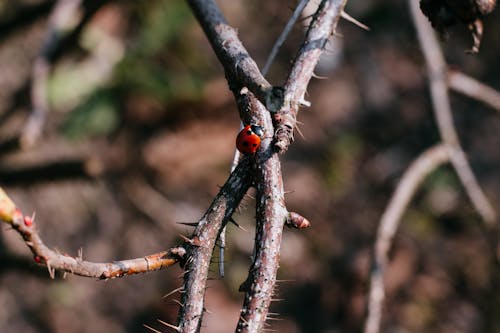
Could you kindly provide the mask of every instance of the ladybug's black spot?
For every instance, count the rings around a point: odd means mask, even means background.
[[[252,130],[248,130],[247,133],[247,135],[252,135],[253,134]]]
[[[243,146],[247,147],[249,144],[247,141],[244,141],[243,144]]]
[[[255,143],[251,145],[254,147],[256,147],[258,145]]]

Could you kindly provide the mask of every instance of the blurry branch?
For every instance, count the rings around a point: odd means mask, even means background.
[[[385,299],[384,275],[388,260],[389,251],[392,245],[393,239],[403,214],[417,190],[426,177],[441,165],[450,160],[450,152],[446,144],[439,144],[429,149],[423,153],[415,160],[411,164],[402,177],[383,214],[380,221],[376,239],[375,248],[374,260],[372,268],[370,288],[368,304],[368,315],[365,324],[364,333],[379,333],[380,327],[384,297]]]
[[[18,184],[33,184],[39,182],[83,178],[88,179],[98,177],[103,171],[103,166],[101,161],[94,157],[50,162],[46,162],[42,164],[30,166],[0,167],[0,181],[3,185]]]
[[[453,122],[448,90],[448,81],[451,87],[457,85],[467,92],[466,83],[470,84],[471,79],[458,76],[458,85],[457,78],[453,73],[447,77],[447,67],[438,42],[432,29],[420,11],[417,0],[409,0],[410,9],[417,32],[419,41],[428,67],[432,104],[441,137],[442,143],[426,151],[416,160],[412,164],[403,176],[386,209],[381,219],[376,239],[374,259],[371,276],[371,282],[368,305],[368,314],[365,324],[364,333],[378,333],[380,329],[383,303],[385,297],[384,282],[384,274],[388,260],[388,255],[393,239],[402,216],[415,192],[428,174],[447,161],[451,162],[476,210],[482,217],[487,227],[493,228],[496,222],[496,213],[479,186],[470,167],[460,144]]]
[[[177,206],[169,200],[160,192],[154,188],[143,179],[139,177],[131,177],[122,182],[122,187],[124,193],[135,208],[150,219],[158,224],[158,226],[167,230],[172,230],[171,224],[177,215]]]
[[[187,0],[187,1],[205,33],[221,64],[223,65],[230,88],[234,92],[236,88],[234,85],[235,82],[241,83],[237,86],[243,86],[248,88],[266,107],[271,112],[277,111],[283,105],[283,98],[282,89],[278,87],[273,87],[262,75],[256,63],[250,56],[238,37],[236,29],[229,25],[218,7],[213,0]]]
[[[280,48],[286,40],[293,26],[299,17],[309,1],[310,0],[301,0],[295,9],[291,17],[280,35],[276,41],[270,53],[262,70],[262,76],[266,76]]]
[[[40,51],[34,62],[32,73],[31,101],[32,107],[31,112],[21,133],[20,142],[21,148],[26,148],[32,146],[37,141],[41,134],[47,117],[48,109],[47,83],[51,66],[51,57],[57,47],[64,32],[75,27],[81,19],[80,7],[82,0],[59,0],[54,7],[49,19],[49,27],[46,38]]]
[[[6,38],[11,32],[15,32],[18,29],[23,27],[32,23],[41,17],[45,16],[51,9],[53,6],[53,1],[46,0],[33,3],[25,3],[19,4],[15,14],[7,18],[0,23],[0,39]]]
[[[165,251],[139,258],[108,263],[96,263],[83,260],[82,250],[77,257],[73,257],[66,254],[62,254],[51,249],[46,246],[40,237],[33,217],[25,216],[0,187],[0,220],[8,224],[21,235],[25,243],[34,255],[35,262],[45,265],[49,272],[50,277],[54,279],[56,270],[70,273],[86,277],[90,277],[102,279],[107,279],[148,272],[165,268],[174,264],[181,260],[185,253],[185,249],[181,246]]]
[[[475,177],[467,160],[464,152],[460,145],[458,137],[453,122],[446,78],[447,67],[437,39],[433,30],[429,23],[420,11],[417,1],[412,0],[408,0],[410,7],[413,20],[417,31],[419,42],[421,47],[427,64],[433,108],[441,138],[444,143],[450,146],[450,156],[451,162],[476,210],[481,216],[488,227],[492,227],[496,222],[496,213],[495,211],[480,187]]]
[[[310,80],[314,73],[314,70],[324,49],[330,37],[335,31],[337,23],[342,13],[347,0],[322,0],[314,16],[309,27],[304,41],[297,55],[284,87],[285,91],[284,95],[285,100],[283,106],[278,112],[273,115],[276,128],[274,148],[279,152],[285,152],[293,139],[293,133],[296,122],[296,117],[301,105],[309,106],[308,102],[303,99]]]
[[[458,71],[449,70],[447,74],[447,81],[450,88],[464,95],[477,100],[485,104],[490,106],[498,112],[500,112],[500,92],[473,78],[465,74]]]

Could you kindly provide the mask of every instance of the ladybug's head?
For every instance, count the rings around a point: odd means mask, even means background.
[[[251,127],[250,127],[254,134],[255,133],[257,135],[262,138],[264,134],[262,127],[257,125],[251,125]]]

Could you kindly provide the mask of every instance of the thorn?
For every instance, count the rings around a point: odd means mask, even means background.
[[[162,333],[162,332],[151,327],[145,324],[143,324],[143,328],[144,327],[148,329],[153,332],[158,333]]]
[[[82,261],[83,261],[83,248],[79,248],[78,253],[77,260]]]
[[[53,279],[55,278],[55,269],[51,267],[50,263],[48,260],[46,263],[50,278]]]
[[[301,106],[309,107],[311,106],[311,102],[308,101],[302,98],[299,102]]]
[[[189,270],[187,270],[185,271],[179,275],[179,278],[185,278],[183,277],[191,271]]]
[[[269,311],[267,315],[277,316],[282,315],[280,313],[270,312]]]
[[[183,289],[183,287],[178,287],[180,288],[177,288],[166,294],[167,295],[162,296],[162,298],[166,298],[176,293],[177,292],[181,292]]]
[[[181,307],[185,307],[184,306],[179,300],[173,299],[172,298],[172,302],[173,302],[177,304]]]
[[[190,244],[192,244],[192,240],[189,238],[181,234],[178,235],[186,242]]]
[[[299,134],[302,138],[303,139],[305,140],[305,137],[300,129],[300,128],[299,126],[295,126],[295,128]]]
[[[341,12],[341,17],[346,20],[365,30],[366,31],[370,31],[370,28],[364,24],[352,17],[344,11]]]
[[[326,76],[322,76],[318,75],[313,72],[312,74],[312,78],[313,77],[317,79],[328,79],[328,77]]]
[[[274,298],[276,299],[271,299],[271,302],[278,302],[283,301],[286,299],[280,298]]]
[[[285,319],[281,318],[276,318],[270,317],[266,317],[266,320],[275,321],[282,321]]]
[[[235,225],[235,226],[244,231],[247,232],[247,230],[243,227],[238,224],[231,216],[228,220]]]
[[[159,319],[157,319],[158,322],[168,327],[173,329],[178,332],[180,332],[180,328],[179,327],[168,323]]]
[[[340,33],[339,33],[336,31],[334,31],[333,34],[333,36],[340,38],[344,38],[344,35]],[[332,51],[330,50],[330,52],[334,52]],[[326,48],[325,49],[326,51]]]
[[[62,276],[62,279],[66,279],[67,275],[67,272],[64,272]]]
[[[197,225],[200,223],[196,222],[176,222],[176,224],[179,224],[193,227],[199,226]]]
[[[212,314],[212,311],[211,311],[204,307],[203,309],[206,313],[207,311],[207,314]]]

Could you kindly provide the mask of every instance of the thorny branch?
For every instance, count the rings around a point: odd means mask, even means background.
[[[392,243],[395,234],[403,214],[420,185],[427,176],[450,159],[449,150],[445,144],[440,144],[429,149],[420,155],[410,166],[404,174],[390,200],[388,205],[381,218],[376,238],[374,259],[371,276],[370,290],[368,304],[368,315],[365,324],[364,333],[378,333],[380,329],[380,325],[382,314],[383,302],[385,297],[384,282],[384,275],[388,260],[388,256]]]
[[[337,24],[347,0],[323,0],[320,4],[311,22],[304,41],[297,55],[284,87],[284,102],[283,106],[277,113],[273,115],[276,128],[274,148],[279,152],[285,152],[293,139],[293,133],[296,123],[296,117],[301,105],[310,105],[304,99],[307,87],[312,76],[313,76],[315,67],[331,35],[334,34]]]
[[[201,326],[202,317],[204,312],[204,297],[210,262],[217,237],[225,225],[229,220],[250,186],[252,179],[251,167],[249,158],[246,158],[241,161],[222,188],[205,214],[199,222],[192,236],[186,241],[185,245],[187,249],[183,290],[178,320],[179,324],[178,329],[179,332],[198,332]]]
[[[76,257],[60,253],[49,248],[44,244],[38,232],[34,219],[28,216],[24,216],[4,191],[0,187],[0,220],[10,224],[13,229],[19,233],[33,254],[36,262],[47,266],[50,276],[54,279],[56,270],[70,273],[86,277],[92,277],[100,279],[107,279],[148,272],[162,269],[177,263],[184,255],[186,251],[183,247],[176,247],[169,250],[157,253],[140,258],[126,260],[116,261],[109,263],[96,263],[83,260],[82,252]]]
[[[266,138],[261,145],[261,149],[257,156],[257,162],[255,180],[257,189],[256,206],[256,224],[255,255],[246,280],[240,287],[240,291],[245,291],[245,297],[237,327],[236,332],[262,332],[274,290],[279,262],[279,256],[283,227],[288,214],[285,206],[283,184],[281,173],[281,167],[278,155],[272,152],[271,138]],[[266,132],[273,129],[271,117],[260,102],[254,98],[250,100],[252,109],[257,111],[261,118],[261,123]]]
[[[280,111],[284,121],[274,120],[278,126],[288,126],[289,138],[284,151],[290,142],[299,105],[304,104],[303,97],[314,68],[340,16],[346,1],[322,1],[307,33],[306,38],[287,81],[287,105],[284,106],[283,88],[274,87],[266,81],[238,38],[235,29],[229,26],[213,0],[187,0],[224,68],[229,85],[235,96],[242,120],[246,123],[250,122],[260,124],[265,132],[261,149],[256,156],[243,158],[196,227],[195,231],[182,245],[165,252],[142,258],[108,264],[96,264],[56,253],[45,246],[38,235],[32,221],[27,224],[21,213],[8,221],[23,237],[37,259],[47,265],[51,274],[57,269],[85,276],[96,276],[102,279],[158,269],[180,262],[185,268],[184,282],[178,321],[178,326],[169,325],[180,332],[196,332],[200,330],[204,307],[204,295],[210,261],[217,237],[253,182],[257,189],[257,227],[254,260],[247,279],[242,288],[246,293],[241,317],[236,331],[257,332],[263,329],[274,288],[279,261],[279,254],[283,225],[301,229],[308,227],[311,223],[297,213],[289,213],[285,208],[279,156],[273,152],[272,137],[274,130],[270,113]],[[289,114],[293,119],[292,124],[286,120]]]

